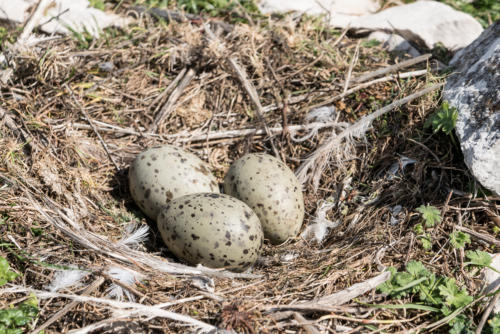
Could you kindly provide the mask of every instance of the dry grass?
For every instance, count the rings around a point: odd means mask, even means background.
[[[465,284],[471,293],[478,292],[477,281],[461,268],[464,254],[445,245],[455,224],[463,224],[475,230],[492,234],[498,200],[469,194],[473,182],[456,147],[446,138],[423,131],[423,122],[439,103],[439,93],[430,93],[378,119],[362,140],[356,141],[350,159],[327,164],[315,193],[310,183],[305,185],[306,214],[305,227],[311,222],[320,200],[331,197],[336,204],[326,217],[342,221],[320,245],[297,238],[279,246],[264,245],[262,257],[251,272],[262,276],[251,280],[216,277],[214,294],[196,288],[189,276],[161,273],[133,259],[119,259],[102,250],[90,249],[56,225],[66,216],[92,235],[105,237],[110,244],[121,239],[128,224],[150,225],[152,233],[139,249],[175,261],[164,247],[153,223],[143,217],[129,195],[126,176],[129,163],[143,149],[158,144],[168,143],[184,147],[207,161],[220,181],[233,160],[248,152],[272,152],[271,140],[283,159],[293,170],[331,135],[331,129],[321,129],[318,135],[299,143],[292,141],[287,131],[267,139],[259,134],[204,140],[203,134],[263,127],[247,94],[227,60],[233,56],[245,70],[259,94],[267,125],[271,128],[305,123],[305,117],[312,107],[341,93],[357,41],[327,28],[312,18],[278,18],[237,25],[229,32],[218,31],[224,50],[207,40],[203,27],[196,22],[172,22],[166,27],[146,16],[124,31],[111,31],[82,50],[79,42],[70,37],[48,42],[25,54],[16,55],[17,68],[10,83],[1,88],[0,149],[0,252],[22,276],[14,283],[42,290],[53,280],[58,266],[76,266],[92,271],[84,280],[87,285],[102,277],[100,270],[116,262],[147,275],[145,282],[135,285],[135,299],[149,305],[200,295],[199,299],[172,306],[167,309],[211,324],[247,333],[304,332],[308,329],[292,318],[277,319],[267,308],[328,295],[379,274],[378,264],[401,267],[411,259],[418,259],[438,273],[454,277]],[[332,333],[344,326],[354,329],[350,333],[370,331],[363,319],[388,320],[375,326],[388,333],[407,330],[434,320],[423,311],[373,310],[353,302],[326,319],[321,312],[303,314],[320,330]],[[442,79],[429,71],[425,76],[377,83],[334,102],[339,121],[352,123],[373,111]],[[96,303],[79,303],[45,331],[55,333],[83,327],[110,317],[112,312]],[[420,219],[413,209],[429,202],[442,210],[444,220],[433,231],[433,251],[424,252],[411,227]],[[378,47],[366,47],[362,44],[352,70],[352,77],[390,65],[394,60]],[[153,134],[149,132],[160,109],[166,104],[172,93],[162,94],[183,69],[193,68],[196,74]],[[161,317],[139,322],[144,332],[184,332],[187,327]],[[69,302],[66,298],[42,299],[39,326]],[[402,155],[418,160],[400,178],[387,178],[387,169]],[[399,204],[404,208],[400,223],[390,226],[390,208]],[[112,281],[108,277],[90,295],[103,298]],[[1,295],[0,308],[18,300],[26,294]],[[383,302],[383,296],[374,293],[361,297],[364,302]],[[475,239],[470,247],[494,251],[491,245]],[[480,307],[467,312],[469,317],[480,317]],[[102,142],[89,125],[90,120],[102,137]],[[114,65],[110,72],[102,68],[107,61]],[[423,63],[407,70],[431,68]],[[81,294],[84,287],[70,289],[73,294]],[[454,188],[464,192],[459,195],[450,195]],[[285,254],[297,255],[290,260],[284,260]],[[386,250],[378,259],[374,257],[382,249]],[[171,135],[184,133],[182,140]],[[391,321],[413,319],[407,322]]]

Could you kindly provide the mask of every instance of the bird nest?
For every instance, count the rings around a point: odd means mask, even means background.
[[[447,137],[424,128],[424,122],[440,103],[439,84],[443,82],[429,55],[411,63],[392,57],[376,44],[325,26],[320,18],[301,16],[264,17],[250,14],[238,21],[184,16],[159,18],[135,9],[136,22],[124,29],[109,29],[98,39],[88,39],[84,34],[51,40],[11,55],[15,68],[8,84],[2,85],[0,111],[0,254],[20,276],[1,288],[0,308],[16,305],[35,293],[39,311],[31,329],[49,332],[177,332],[224,329],[247,333],[404,331],[429,326],[437,319],[428,311],[416,309],[391,309],[372,307],[390,300],[375,287],[389,277],[383,271],[390,266],[401,268],[415,258],[434,272],[454,278],[473,295],[480,289],[476,278],[463,268],[464,250],[448,247],[449,234],[460,224],[480,233],[491,233],[498,218],[498,199],[472,193],[474,183],[464,164],[458,146]],[[174,258],[164,245],[153,221],[147,220],[134,203],[128,189],[127,170],[134,157],[145,148],[166,143],[187,149],[206,161],[220,182],[233,161],[247,152],[266,152],[280,158],[298,174],[304,186],[306,215],[301,234],[276,247],[266,242],[258,262],[245,273],[189,266]],[[414,227],[421,219],[415,208],[429,203],[441,210],[442,221],[428,231],[432,239],[431,249],[424,249]],[[493,251],[493,243],[474,237],[467,248]],[[463,311],[473,321],[480,321],[481,303]],[[134,9],[127,1],[117,10],[124,15]],[[344,298],[348,287],[358,293]]]

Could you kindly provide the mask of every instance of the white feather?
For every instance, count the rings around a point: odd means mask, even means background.
[[[149,232],[149,227],[146,225],[138,226],[134,224],[126,226],[126,231],[121,240],[116,243],[121,246],[128,246],[134,248],[136,248],[143,242],[147,239]]]
[[[114,279],[115,279],[126,285],[133,286],[135,282],[144,279],[144,275],[132,270],[119,267],[112,266],[108,268],[106,273]],[[117,300],[122,301],[125,295],[129,301],[135,301],[134,296],[126,289],[117,284],[113,283],[107,290],[108,296]]]
[[[51,284],[47,285],[45,288],[52,292],[56,292],[68,287],[73,286],[82,286],[81,280],[91,272],[75,269],[71,269],[69,270],[63,270],[55,272],[54,278]]]
[[[335,204],[333,202],[323,201],[319,208],[317,210],[316,216],[312,224],[308,225],[301,235],[301,237],[307,240],[315,240],[319,244],[321,244],[327,235],[329,230],[334,228],[338,226],[340,222],[336,221],[334,222],[327,219],[326,216],[327,211],[334,207]]]

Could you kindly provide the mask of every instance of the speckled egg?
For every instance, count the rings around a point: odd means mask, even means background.
[[[226,267],[232,270],[241,271],[253,264],[258,257],[263,241],[263,233],[258,217],[245,203],[228,195],[212,193],[201,193],[188,195],[174,199],[162,210],[158,217],[158,228],[165,243],[171,252],[180,258],[194,265],[200,263],[206,266],[214,268]]]
[[[219,188],[215,178],[207,167],[207,163],[204,162],[195,155],[184,150],[170,145],[166,145],[148,149],[138,155],[131,165],[129,171],[129,185],[132,197],[137,204],[146,215],[152,219],[156,220],[162,206],[166,205],[172,199],[189,194],[204,192],[208,192],[219,193]]]
[[[256,154],[247,154],[233,163],[224,180],[224,187],[225,193],[238,198],[250,206],[258,216],[262,224],[265,237],[275,244],[281,243],[297,235],[301,227],[304,215],[304,203],[301,185],[294,174],[285,163],[267,154],[258,153]]]

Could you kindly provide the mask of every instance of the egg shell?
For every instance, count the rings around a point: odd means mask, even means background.
[[[217,268],[225,267],[232,270],[240,271],[250,266],[257,260],[263,241],[263,232],[257,215],[243,202],[233,197],[224,194],[208,193],[188,195],[174,199],[162,210],[158,217],[158,228],[165,243],[170,251],[178,257],[194,265],[200,263],[208,267]]]
[[[294,174],[286,164],[272,156],[261,153],[247,154],[233,163],[224,179],[224,189],[225,193],[240,199],[250,206],[258,216],[262,224],[264,236],[274,244],[282,243],[291,237],[295,237],[299,233],[304,217],[304,203],[301,185]]]
[[[129,186],[132,197],[136,203],[146,215],[152,219],[156,220],[161,208],[171,200],[175,198],[194,193],[207,192],[219,193],[219,189],[217,181],[208,168],[206,163],[193,154],[179,148],[168,145],[148,149],[139,154],[130,166],[129,173]]]

